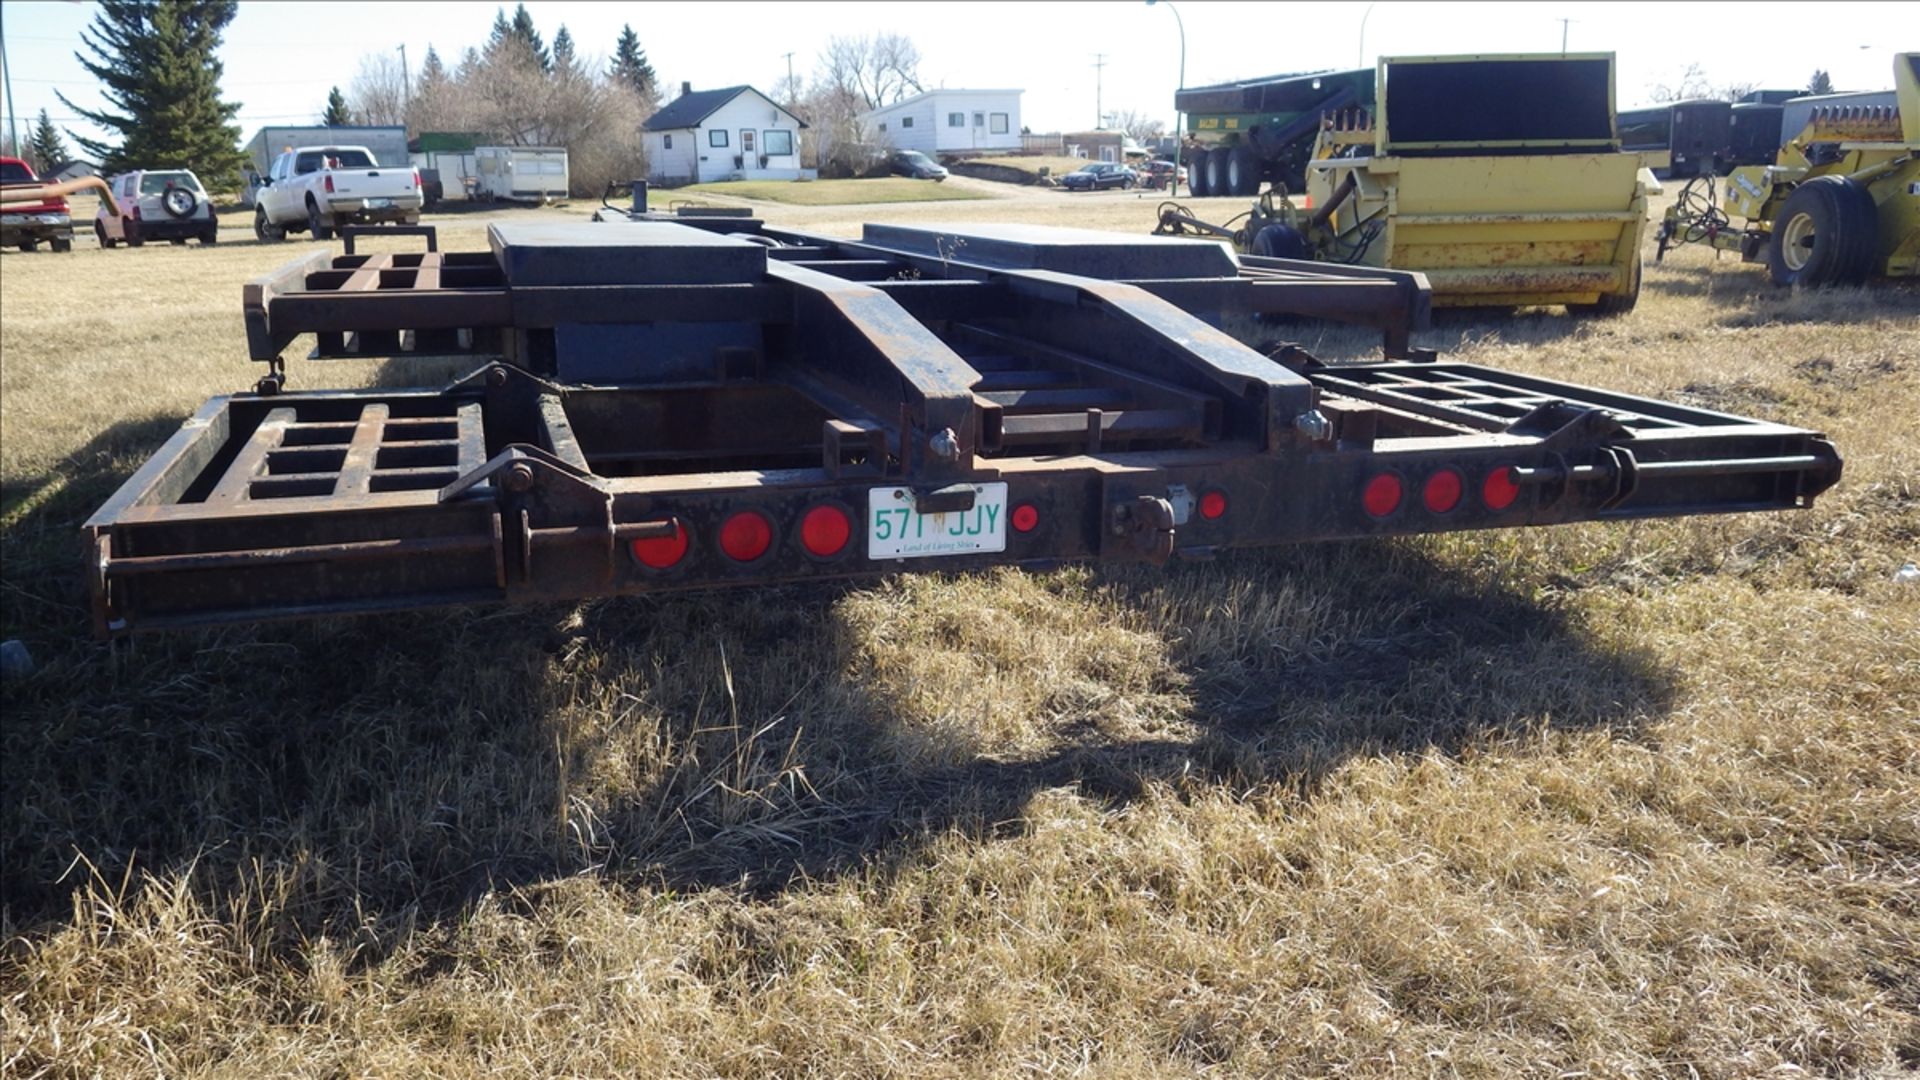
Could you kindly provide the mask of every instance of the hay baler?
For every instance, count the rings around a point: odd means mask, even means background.
[[[1251,254],[1414,271],[1426,275],[1436,307],[1564,305],[1583,313],[1627,312],[1637,300],[1649,195],[1660,190],[1642,154],[1622,151],[1614,127],[1612,54],[1384,57],[1377,68],[1376,109],[1335,111],[1323,117],[1306,180],[1306,207],[1269,193],[1254,206],[1247,227],[1235,230],[1206,225],[1176,206],[1163,207],[1157,232],[1223,235]]]
[[[1657,259],[1681,244],[1698,243],[1740,254],[1745,262],[1765,262],[1775,285],[1858,285],[1873,276],[1904,277],[1920,276],[1920,53],[1903,53],[1895,57],[1896,107],[1816,107],[1806,126],[1779,151],[1774,164],[1738,167],[1725,178],[1724,201],[1716,206],[1712,176],[1692,180],[1665,214],[1657,235]]]
[[[737,217],[632,215],[607,223],[492,225],[490,251],[311,255],[245,288],[248,350],[269,369],[254,391],[209,400],[85,525],[94,616],[100,634],[481,602],[542,601],[993,566],[1207,558],[1228,549],[1302,541],[1808,506],[1841,472],[1834,446],[1813,431],[1437,358],[1410,343],[1427,314],[1428,291],[1415,274],[1235,257],[1219,244],[1034,227],[868,225],[860,241],[815,236]],[[337,359],[471,357],[472,373],[438,388],[295,391],[287,386],[283,351],[311,335],[313,366]],[[1227,313],[1320,315],[1380,329],[1385,359],[1331,366],[1286,342],[1251,348],[1210,322]]]

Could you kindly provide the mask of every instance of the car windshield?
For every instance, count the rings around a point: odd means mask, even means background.
[[[199,185],[192,173],[185,171],[169,171],[165,172],[148,172],[143,175],[140,190],[142,195],[152,195],[163,194],[170,186],[198,190]]]
[[[328,168],[371,168],[375,164],[365,150],[343,148],[300,153],[296,156],[295,175],[302,175],[319,170],[325,160]]]
[[[35,182],[35,177],[29,168],[20,162],[6,162],[0,164],[0,182],[13,183],[28,183]]]

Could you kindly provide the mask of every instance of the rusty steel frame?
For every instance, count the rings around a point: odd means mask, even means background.
[[[1303,541],[1805,506],[1839,478],[1840,458],[1824,437],[1802,429],[1432,358],[1407,344],[1426,311],[1426,289],[1414,275],[1245,260],[1228,272],[1141,273],[1127,251],[1074,250],[1078,237],[1023,247],[1027,233],[888,233],[846,242],[724,221],[708,228],[771,240],[763,272],[744,282],[528,286],[507,283],[503,260],[468,254],[314,256],[246,287],[249,350],[275,367],[259,391],[210,400],[86,523],[95,627],[103,635],[240,621],[481,602],[554,600],[924,570],[1206,557],[1226,549]],[[1005,552],[911,560],[869,559],[863,509],[872,488],[907,487],[924,508],[971,506],[973,484],[1007,483],[1008,505],[1037,509],[1031,530],[1008,530]],[[652,324],[750,324],[760,348],[716,347],[707,367],[667,377],[564,381],[566,327]],[[315,334],[314,357],[472,354],[476,369],[444,388],[296,392],[284,389],[280,353],[300,334]],[[1296,312],[1317,307],[1382,331],[1390,361],[1327,366],[1293,345],[1265,357],[1195,314]],[[771,522],[777,542],[752,563],[735,562],[717,544],[722,521],[748,509]],[[846,510],[856,527],[840,553],[819,558],[800,544],[800,518],[822,504]],[[685,532],[688,554],[664,571],[641,563],[629,545]],[[1389,513],[1370,513],[1361,492],[1384,475],[1405,492]],[[1427,506],[1422,494],[1440,473],[1457,504]],[[1486,493],[1512,485],[1510,506]]]

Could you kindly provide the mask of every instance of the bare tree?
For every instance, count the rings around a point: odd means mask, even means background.
[[[1713,96],[1713,89],[1701,65],[1696,62],[1689,63],[1678,80],[1672,83],[1660,83],[1650,88],[1648,96],[1653,103],[1660,104],[1705,98]]]
[[[1148,117],[1143,111],[1132,109],[1125,109],[1112,114],[1111,126],[1124,131],[1136,142],[1144,145],[1159,138],[1165,131],[1164,121]]]
[[[400,64],[394,56],[384,53],[363,56],[348,92],[348,107],[359,123],[376,126],[402,125],[406,123],[407,81]]]
[[[834,88],[857,96],[867,111],[891,104],[925,88],[917,72],[921,57],[911,39],[901,34],[885,32],[874,36],[833,36],[821,54],[818,78]]]
[[[1733,103],[1738,103],[1747,95],[1758,89],[1759,84],[1750,81],[1725,84],[1714,95],[1721,100]]]

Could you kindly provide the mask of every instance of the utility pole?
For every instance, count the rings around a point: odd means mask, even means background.
[[[1102,76],[1106,58],[1105,53],[1096,53],[1093,66],[1096,71],[1096,129],[1103,129],[1105,122],[1102,94]]]
[[[403,110],[410,112],[411,96],[411,87],[410,72],[407,61],[405,45],[401,43],[398,47],[403,69]],[[403,125],[405,119],[403,115]]]
[[[1568,43],[1568,31],[1571,21],[1577,21],[1569,18],[1559,18],[1563,25],[1563,33],[1561,50],[1562,56],[1566,55]]]
[[[790,52],[783,54],[787,64],[787,86],[788,106],[793,105],[798,96],[795,91],[792,61],[794,53]]]
[[[14,155],[22,157],[17,135],[17,118],[11,93],[11,66],[6,57],[3,31],[0,31],[0,73],[4,73],[5,84],[4,89],[10,145],[9,152]]]

